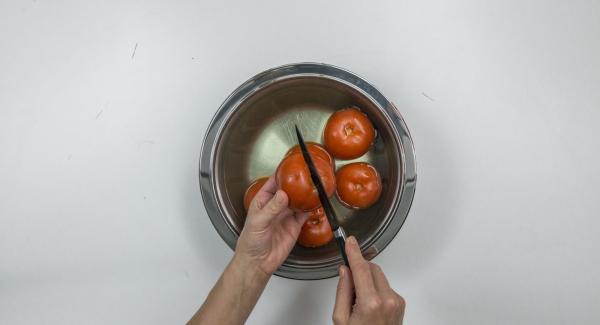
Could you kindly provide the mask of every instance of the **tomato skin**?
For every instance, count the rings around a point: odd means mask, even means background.
[[[331,115],[326,124],[323,135],[324,145],[327,151],[337,158],[348,160],[357,158],[365,154],[369,149],[375,140],[376,132],[372,123],[367,116],[357,108],[349,107],[338,111]]]
[[[247,189],[244,195],[244,208],[247,212],[253,199],[261,188],[267,182],[268,178],[269,177],[261,177],[252,182]]]
[[[329,162],[333,169],[335,167],[335,162],[333,158],[329,152],[325,148],[319,144],[314,142],[306,142],[307,149],[312,158],[319,157]],[[300,145],[296,145],[287,151],[286,156],[287,156],[293,153],[301,153]]]
[[[322,207],[320,207],[310,212],[309,217],[305,222],[302,227],[297,241],[300,245],[311,248],[319,247],[325,245],[331,241],[334,236],[329,223]]]
[[[364,209],[373,205],[379,198],[381,194],[381,189],[382,185],[380,176],[376,169],[371,165],[366,163],[359,162],[349,164],[342,167],[336,172],[337,195],[340,202],[351,209]]]
[[[308,168],[301,153],[298,152],[289,154],[282,160],[277,169],[276,174],[276,181],[280,189],[284,191],[288,196],[290,208],[297,211],[310,211],[316,209],[321,205],[316,188],[313,186]],[[329,198],[335,193],[335,176],[333,168],[327,161],[315,156],[313,161]]]

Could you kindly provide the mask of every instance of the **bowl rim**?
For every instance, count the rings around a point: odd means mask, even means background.
[[[252,77],[240,85],[225,99],[211,119],[203,139],[199,160],[199,182],[201,194],[205,209],[214,228],[233,251],[240,233],[227,221],[226,213],[219,203],[219,190],[215,180],[214,163],[216,159],[217,144],[223,130],[222,126],[226,124],[242,103],[257,92],[274,83],[289,79],[301,77],[316,77],[336,81],[354,89],[380,109],[387,121],[393,125],[392,129],[397,142],[401,162],[399,195],[392,206],[391,217],[377,229],[378,234],[366,242],[361,243],[361,249],[369,260],[375,257],[389,245],[402,227],[407,218],[415,195],[417,175],[417,169],[414,145],[410,132],[397,107],[367,80],[345,69],[325,63],[304,62],[283,65],[266,70]],[[304,280],[324,279],[336,276],[338,272],[337,267],[308,266],[301,268],[290,266],[285,261],[274,274],[286,278]]]

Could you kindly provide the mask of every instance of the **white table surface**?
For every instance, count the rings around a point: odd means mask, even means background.
[[[194,313],[232,254],[209,223],[199,192],[197,165],[202,138],[209,121],[219,105],[236,86],[259,71],[282,64],[303,61],[326,62],[349,69],[371,81],[400,107],[415,140],[419,175],[415,200],[407,221],[392,244],[376,260],[387,273],[394,288],[407,299],[406,324],[600,324],[600,203],[598,188],[600,181],[600,1],[519,0],[499,1],[265,1],[4,1],[0,1],[0,252],[0,324],[182,324]],[[309,282],[273,278],[247,323],[252,324],[329,324],[337,279]]]

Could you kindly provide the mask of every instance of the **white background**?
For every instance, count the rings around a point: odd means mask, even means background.
[[[210,118],[227,95],[244,80],[270,67],[301,61],[328,62],[348,69],[370,80],[401,109],[415,141],[419,172],[415,202],[406,223],[392,244],[376,260],[387,273],[394,288],[407,299],[406,324],[600,324],[600,203],[598,187],[600,182],[600,2],[575,0],[343,1],[19,1],[0,0],[0,324],[181,324],[192,316],[232,254],[210,224],[199,194],[197,165],[202,139]],[[337,279],[309,282],[272,278],[248,324],[329,324]]]

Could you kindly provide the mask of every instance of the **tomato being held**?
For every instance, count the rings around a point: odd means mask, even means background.
[[[339,200],[346,206],[353,209],[362,209],[367,208],[374,204],[379,198],[381,194],[381,180],[377,171],[372,165],[365,163],[351,163],[340,168],[336,173],[337,193]]]
[[[300,245],[313,248],[325,245],[331,241],[334,236],[331,230],[331,228],[324,212],[323,208],[319,208],[310,212],[309,217],[305,222],[302,227],[297,241]]]
[[[334,160],[327,150],[317,143],[311,142],[306,142],[307,149],[312,158],[319,157],[329,162],[334,169],[335,167]],[[295,153],[301,153],[301,149],[300,149],[299,145],[296,145],[290,149],[286,154],[286,156]]]
[[[289,205],[292,209],[302,211],[310,211],[316,209],[321,205],[316,188],[313,186],[309,171],[302,154],[299,152],[286,155],[279,165],[276,172],[276,181],[280,189],[284,191],[288,195]],[[312,158],[328,196],[334,195],[335,190],[335,178],[334,171],[329,162],[317,156],[312,157]]]
[[[263,177],[256,180],[252,183],[251,184],[246,191],[244,197],[244,207],[247,212],[253,199],[268,179],[268,177]]]
[[[358,158],[367,152],[373,143],[376,135],[373,125],[366,115],[358,109],[352,107],[340,110],[334,113],[328,120],[324,130],[324,145],[328,152],[337,158],[346,160]]]

